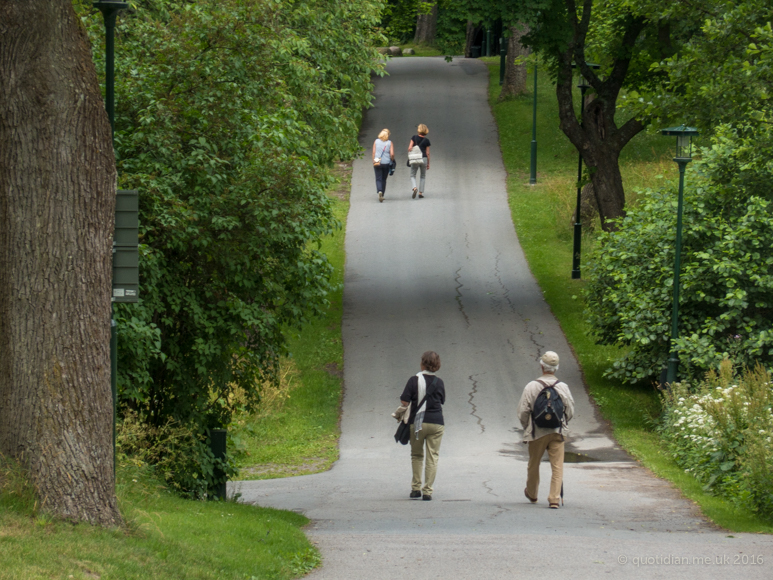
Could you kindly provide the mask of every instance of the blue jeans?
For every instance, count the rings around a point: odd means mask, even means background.
[[[383,164],[383,163],[379,166],[374,166],[375,177],[376,181],[376,188],[377,192],[385,193],[387,179],[389,174],[390,166],[389,164]]]

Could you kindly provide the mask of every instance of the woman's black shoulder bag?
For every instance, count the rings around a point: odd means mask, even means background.
[[[403,445],[407,445],[410,441],[411,429],[412,424],[407,424],[402,421],[400,422],[394,436],[395,441]],[[418,405],[416,410],[420,409],[426,400],[429,394],[429,387],[424,397]],[[436,379],[435,377],[430,385],[430,387],[434,386]]]

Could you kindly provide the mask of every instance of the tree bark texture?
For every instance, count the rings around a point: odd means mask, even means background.
[[[615,123],[616,102],[629,68],[633,48],[646,22],[641,18],[632,18],[627,21],[619,51],[607,77],[603,80],[586,64],[584,44],[590,22],[593,0],[584,0],[581,20],[573,19],[573,37],[567,49],[560,54],[556,88],[559,105],[560,127],[582,156],[591,176],[602,228],[607,231],[617,229],[614,220],[625,216],[625,195],[618,160],[623,147],[637,134],[644,129],[644,123],[634,117],[619,127]],[[573,77],[572,62],[580,64],[580,71],[595,92],[591,99],[586,97],[582,126],[575,111],[574,100],[574,84],[580,82]],[[568,14],[578,14],[574,0],[566,0]]]
[[[109,340],[110,332],[111,249],[114,220],[116,173],[109,123],[85,31],[72,8],[71,0],[6,0],[0,4],[0,280],[0,452],[20,461],[27,471],[45,511],[69,519],[110,526],[122,523],[115,496],[113,467]]]
[[[527,93],[526,81],[527,73],[526,63],[516,64],[516,59],[529,55],[529,49],[525,47],[521,44],[521,38],[529,32],[529,28],[525,25],[510,27],[510,35],[508,43],[503,84],[498,100],[502,101],[515,96]]]
[[[435,1],[427,14],[420,12],[417,16],[417,23],[414,42],[417,44],[423,44],[430,45],[434,44],[435,40],[437,26],[438,12],[438,7]],[[427,2],[421,2],[421,8],[426,8]]]
[[[472,51],[471,49],[474,43],[476,37],[478,33],[482,27],[482,25],[476,24],[473,20],[468,20],[467,25],[466,32],[466,36],[464,56],[467,58],[472,58]]]
[[[598,208],[595,194],[592,183],[586,183],[581,190],[581,198],[580,217],[583,230],[587,231],[594,228],[594,220],[598,213]],[[576,208],[572,213],[571,225],[577,222]]]

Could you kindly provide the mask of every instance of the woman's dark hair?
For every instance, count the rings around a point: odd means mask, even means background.
[[[436,352],[432,351],[427,351],[422,355],[421,362],[425,369],[431,372],[435,372],[440,369],[441,364],[440,357]]]

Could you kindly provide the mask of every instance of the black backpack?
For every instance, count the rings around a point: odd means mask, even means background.
[[[538,380],[543,387],[536,399],[532,411],[533,433],[535,426],[551,429],[558,428],[560,433],[563,425],[565,406],[563,401],[554,386],[560,383],[558,380],[551,385],[547,385],[544,381]]]

